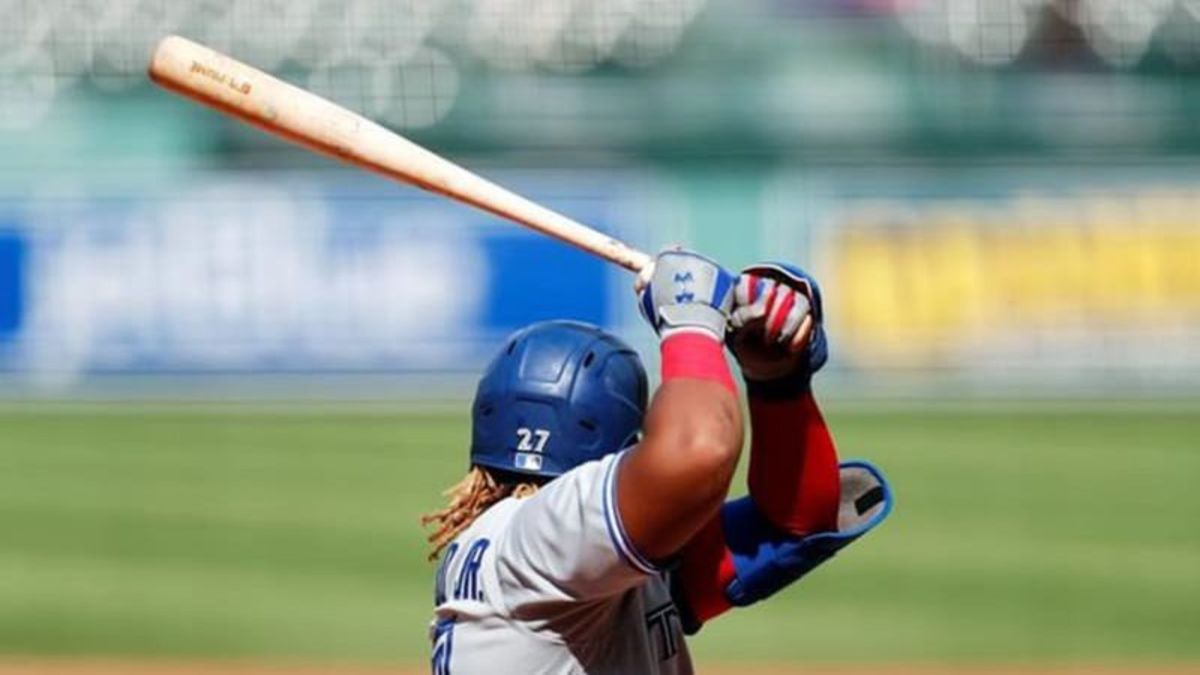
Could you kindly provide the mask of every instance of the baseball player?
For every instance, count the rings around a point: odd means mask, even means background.
[[[661,384],[648,406],[647,378],[637,353],[617,338],[587,324],[559,321],[535,324],[512,335],[483,374],[474,403],[470,473],[447,493],[449,505],[423,519],[433,526],[431,560],[439,556],[431,637],[433,675],[686,674],[694,671],[683,637],[726,611],[767,598],[796,581],[883,520],[891,510],[891,493],[880,471],[865,462],[838,463],[836,450],[809,388],[811,377],[826,361],[820,290],[812,278],[792,265],[756,264],[736,277],[698,253],[676,250],[659,254],[652,277],[640,293],[640,309],[661,339]],[[748,498],[725,501],[743,443],[743,410],[723,350],[728,341],[746,382],[751,433]],[[811,337],[801,328],[812,321]]]

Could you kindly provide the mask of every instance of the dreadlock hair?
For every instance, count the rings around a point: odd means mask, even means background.
[[[473,466],[463,479],[442,493],[449,498],[448,504],[442,509],[421,516],[421,526],[434,528],[427,538],[432,548],[428,556],[428,561],[435,561],[445,547],[492,505],[508,497],[524,498],[534,495],[545,481],[529,476],[491,470],[480,466]]]

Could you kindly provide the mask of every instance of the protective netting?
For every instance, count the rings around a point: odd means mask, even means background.
[[[704,4],[704,0],[468,0],[353,0],[349,2],[321,0],[9,0],[0,4],[0,74],[8,126],[36,123],[56,92],[82,79],[105,91],[117,92],[144,84],[143,74],[151,47],[166,33],[181,33],[268,71],[287,70],[310,89],[359,106],[367,113],[402,126],[426,126],[440,120],[459,96],[460,69],[478,66],[515,70],[542,68],[557,72],[581,72],[609,63],[635,68],[649,66],[671,53]]]
[[[177,31],[269,71],[284,71],[308,87],[401,127],[423,127],[438,123],[465,96],[466,74],[480,70],[577,74],[603,69],[636,70],[661,66],[688,41],[697,51],[691,72],[717,85],[737,79],[739,60],[722,57],[722,48],[786,50],[791,42],[811,41],[832,27],[840,31],[901,29],[911,42],[904,52],[992,67],[1074,63],[1114,69],[1136,68],[1157,53],[1176,68],[1193,68],[1200,59],[1200,0],[655,0],[51,0],[4,0],[0,5],[0,127],[32,127],[47,114],[59,94],[83,81],[103,92],[121,92],[144,84],[143,70],[151,47],[162,35]],[[840,49],[817,39],[822,54],[836,55]]]

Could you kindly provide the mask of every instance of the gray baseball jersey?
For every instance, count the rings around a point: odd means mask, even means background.
[[[685,675],[693,672],[669,589],[668,572],[658,570],[632,547],[615,508],[615,477],[621,454],[578,466],[547,484],[536,495],[523,499],[507,498],[488,509],[446,549],[435,583],[435,617],[430,629],[433,675]]]

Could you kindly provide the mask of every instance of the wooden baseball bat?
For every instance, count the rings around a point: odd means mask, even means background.
[[[637,273],[648,274],[652,258],[643,252],[499,186],[458,165],[337,104],[285,82],[223,54],[179,36],[167,36],[156,47],[148,71],[150,78],[161,86],[216,109],[283,138],[357,166],[476,207],[558,239]]]

